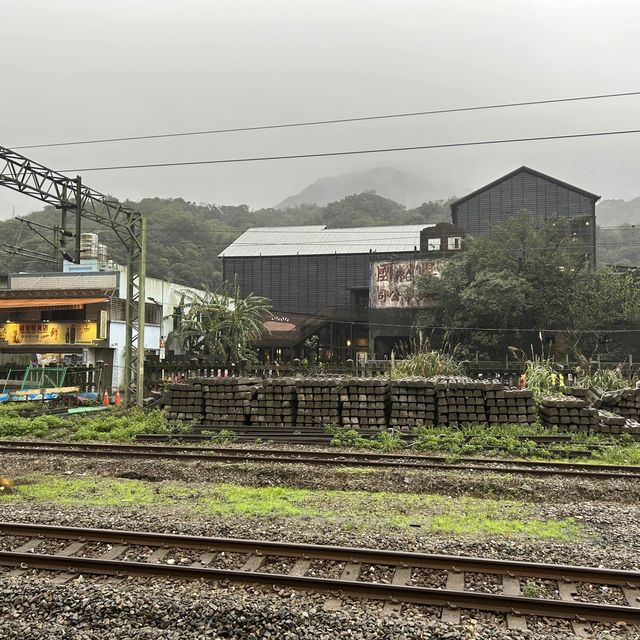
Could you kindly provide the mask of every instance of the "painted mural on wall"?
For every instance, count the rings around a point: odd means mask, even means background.
[[[413,259],[415,260],[385,261],[372,263],[370,294],[370,307],[379,309],[392,308],[419,308],[429,305],[429,299],[425,296],[421,296],[414,291],[413,282],[417,277],[428,274],[439,276],[444,262],[443,260]]]

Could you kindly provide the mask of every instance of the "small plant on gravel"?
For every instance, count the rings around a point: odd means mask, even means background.
[[[210,440],[211,444],[217,445],[228,444],[232,443],[238,440],[237,434],[231,430],[223,429],[212,436]]]
[[[538,598],[542,597],[543,593],[543,588],[538,584],[532,581],[528,580],[524,586],[522,590],[522,596],[530,598]]]
[[[331,434],[332,438],[330,442],[330,446],[341,447],[362,448],[368,445],[370,443],[364,438],[363,438],[357,430],[348,428],[334,427],[331,431],[328,425],[326,431]]]
[[[372,446],[377,449],[387,452],[395,451],[404,447],[404,444],[399,433],[395,432],[383,431],[375,436],[371,441]]]
[[[561,451],[555,451],[522,436],[535,435],[541,430],[534,427],[524,428],[520,425],[471,425],[459,428],[449,427],[416,427],[414,431],[415,439],[411,446],[414,450],[425,451],[437,451],[442,452],[452,459],[471,454],[488,451],[513,457],[529,457],[534,456],[544,458],[558,457],[562,455]]]

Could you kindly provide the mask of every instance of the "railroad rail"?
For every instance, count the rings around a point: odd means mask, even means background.
[[[507,614],[507,622],[511,628],[526,628],[526,615],[566,618],[577,624],[586,620],[640,624],[640,572],[623,570],[444,555],[332,546],[73,527],[2,522],[0,526],[0,566],[9,567],[15,576],[30,570],[46,570],[59,572],[58,580],[71,580],[79,574],[158,577],[238,582],[347,595],[385,601],[388,607],[404,603],[443,607],[443,617],[459,616],[459,609],[474,609]],[[495,594],[465,589],[465,575],[486,574],[498,577],[503,582]],[[548,597],[526,597],[520,591],[529,580],[541,580],[556,585]],[[584,585],[607,585],[610,601],[595,602],[582,595]],[[47,553],[38,552],[44,546],[49,548]],[[425,586],[435,582],[441,587]]]
[[[257,448],[252,449],[227,447],[191,447],[94,443],[72,443],[45,441],[18,441],[0,441],[0,454],[37,455],[47,454],[80,457],[99,457],[145,459],[161,459],[186,462],[198,461],[231,463],[238,462],[301,464],[349,467],[360,466],[378,468],[405,468],[419,470],[445,470],[474,471],[546,477],[553,476],[603,479],[640,479],[640,466],[595,464],[471,457],[461,457],[455,462],[448,461],[446,457],[411,453],[388,454],[360,452],[312,451]]]
[[[153,434],[137,434],[136,440],[147,442],[159,442],[176,441],[197,443],[211,441],[222,431],[233,433],[234,441],[245,443],[259,441],[287,444],[307,444],[328,445],[334,436],[320,427],[280,427],[253,425],[248,426],[234,424],[222,427],[218,425],[210,427],[203,425],[195,425],[191,433]],[[533,442],[539,446],[572,444],[572,436],[566,434],[516,435],[517,440]],[[590,457],[593,451],[603,450],[604,444],[583,444],[581,450],[562,449],[562,453],[568,457]],[[416,440],[416,433],[390,428],[386,430],[404,442],[410,443]],[[359,428],[357,433],[364,438],[374,438],[382,432],[374,429]],[[468,434],[464,436],[465,442],[472,443],[480,437],[472,434]],[[501,449],[499,446],[482,446],[483,450]]]

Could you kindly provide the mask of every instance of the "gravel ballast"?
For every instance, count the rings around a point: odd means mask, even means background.
[[[330,521],[312,517],[249,516],[208,513],[185,500],[177,505],[123,503],[117,506],[73,505],[34,500],[0,500],[0,520],[104,528],[354,546],[640,570],[640,482],[622,480],[602,481],[560,478],[526,478],[479,472],[410,472],[405,469],[366,470],[297,465],[119,460],[10,455],[2,456],[2,474],[18,479],[36,474],[57,474],[68,478],[92,476],[139,479],[158,487],[168,482],[234,484],[255,487],[295,487],[309,489],[433,494],[524,501],[540,520],[573,518],[584,533],[575,539],[542,540],[520,536],[430,534],[419,527],[359,529],[355,521]],[[529,631],[508,630],[504,616],[484,612],[462,611],[459,625],[439,621],[439,608],[403,606],[396,613],[383,615],[384,604],[341,597],[337,612],[323,608],[330,596],[247,586],[207,583],[188,583],[157,579],[120,579],[83,576],[64,583],[55,582],[50,574],[29,571],[15,578],[10,570],[0,569],[0,639],[130,640],[199,638],[256,640],[303,639],[476,640],[575,639],[569,622],[527,616]],[[640,631],[632,626],[593,623],[594,638],[639,640]],[[482,574],[467,574],[466,586],[480,592],[500,592],[500,579]],[[618,589],[579,589],[576,597],[617,603],[621,597]],[[442,572],[414,571],[411,583],[442,588],[446,576]],[[308,575],[338,577],[343,567],[339,563],[313,562]],[[184,564],[198,560],[198,554],[170,549],[164,560]],[[362,567],[364,574],[389,582],[394,574],[383,567]],[[268,557],[264,565],[266,572],[285,571],[292,563]],[[245,559],[239,553],[215,561],[237,569]],[[131,560],[149,556],[148,547],[131,548]],[[36,551],[58,551],[65,546],[50,541]],[[554,583],[534,585],[552,594]],[[6,547],[0,536],[0,549]]]
[[[0,638],[74,638],[91,640],[116,637],[133,639],[168,638],[272,638],[335,638],[488,640],[548,638],[552,640],[575,638],[567,621],[528,617],[529,632],[508,630],[503,616],[483,612],[463,611],[460,624],[440,622],[438,608],[402,606],[399,613],[382,616],[384,604],[343,598],[339,611],[325,611],[323,607],[330,596],[247,586],[186,583],[156,579],[118,579],[87,576],[62,584],[54,583],[49,573],[29,572],[14,579],[6,569],[0,573]],[[87,507],[80,510],[70,506],[17,502],[2,504],[2,520],[191,534],[323,543],[597,566],[605,566],[638,570],[638,535],[634,528],[626,533],[623,520],[634,513],[615,519],[616,504],[603,514],[603,504],[594,504],[587,517],[607,520],[607,535],[577,542],[539,541],[524,538],[427,536],[418,532],[366,533],[337,529],[330,523],[273,518],[207,517],[201,513],[183,508],[141,507]],[[634,627],[594,624],[597,638],[639,639],[640,633]],[[469,574],[466,585],[479,591],[500,592],[495,577]],[[336,564],[314,567],[313,574],[337,576],[342,568]],[[417,581],[429,586],[442,586],[442,578],[416,574]],[[392,574],[376,567],[379,578],[389,580]],[[180,550],[166,559],[187,557]],[[277,570],[277,564],[267,560],[268,570]],[[237,556],[232,563],[235,567],[243,559]]]

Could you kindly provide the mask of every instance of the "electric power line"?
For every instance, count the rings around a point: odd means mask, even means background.
[[[602,333],[610,334],[639,333],[640,328],[634,329],[551,329],[529,328],[503,328],[481,327],[461,327],[439,326],[419,326],[415,324],[389,323],[374,322],[372,321],[336,320],[334,316],[312,315],[312,319],[326,320],[338,324],[345,324],[349,325],[362,324],[375,327],[404,328],[415,330],[416,329],[424,331],[434,330],[449,331],[473,331],[496,332],[502,333],[509,332],[545,334],[549,334]],[[285,315],[289,312],[275,312]],[[414,308],[413,311],[420,311],[420,308]]]
[[[128,141],[168,138],[207,135],[240,132],[313,126],[380,120],[453,113],[542,105],[624,97],[640,95],[640,91],[633,91],[604,94],[596,94],[592,95],[494,104],[419,111],[366,116],[345,117],[323,120],[318,120],[216,129],[143,135],[138,135],[86,140],[13,146],[14,149],[25,149],[81,145]]]
[[[640,133],[640,129],[553,135],[503,139],[497,139],[399,147],[368,149],[271,156],[263,156],[175,162],[151,163],[94,167],[71,168],[59,170],[61,173],[99,171],[148,168],[240,163],[328,157],[347,156],[433,149],[453,148],[514,143],[612,136],[635,134]]]

